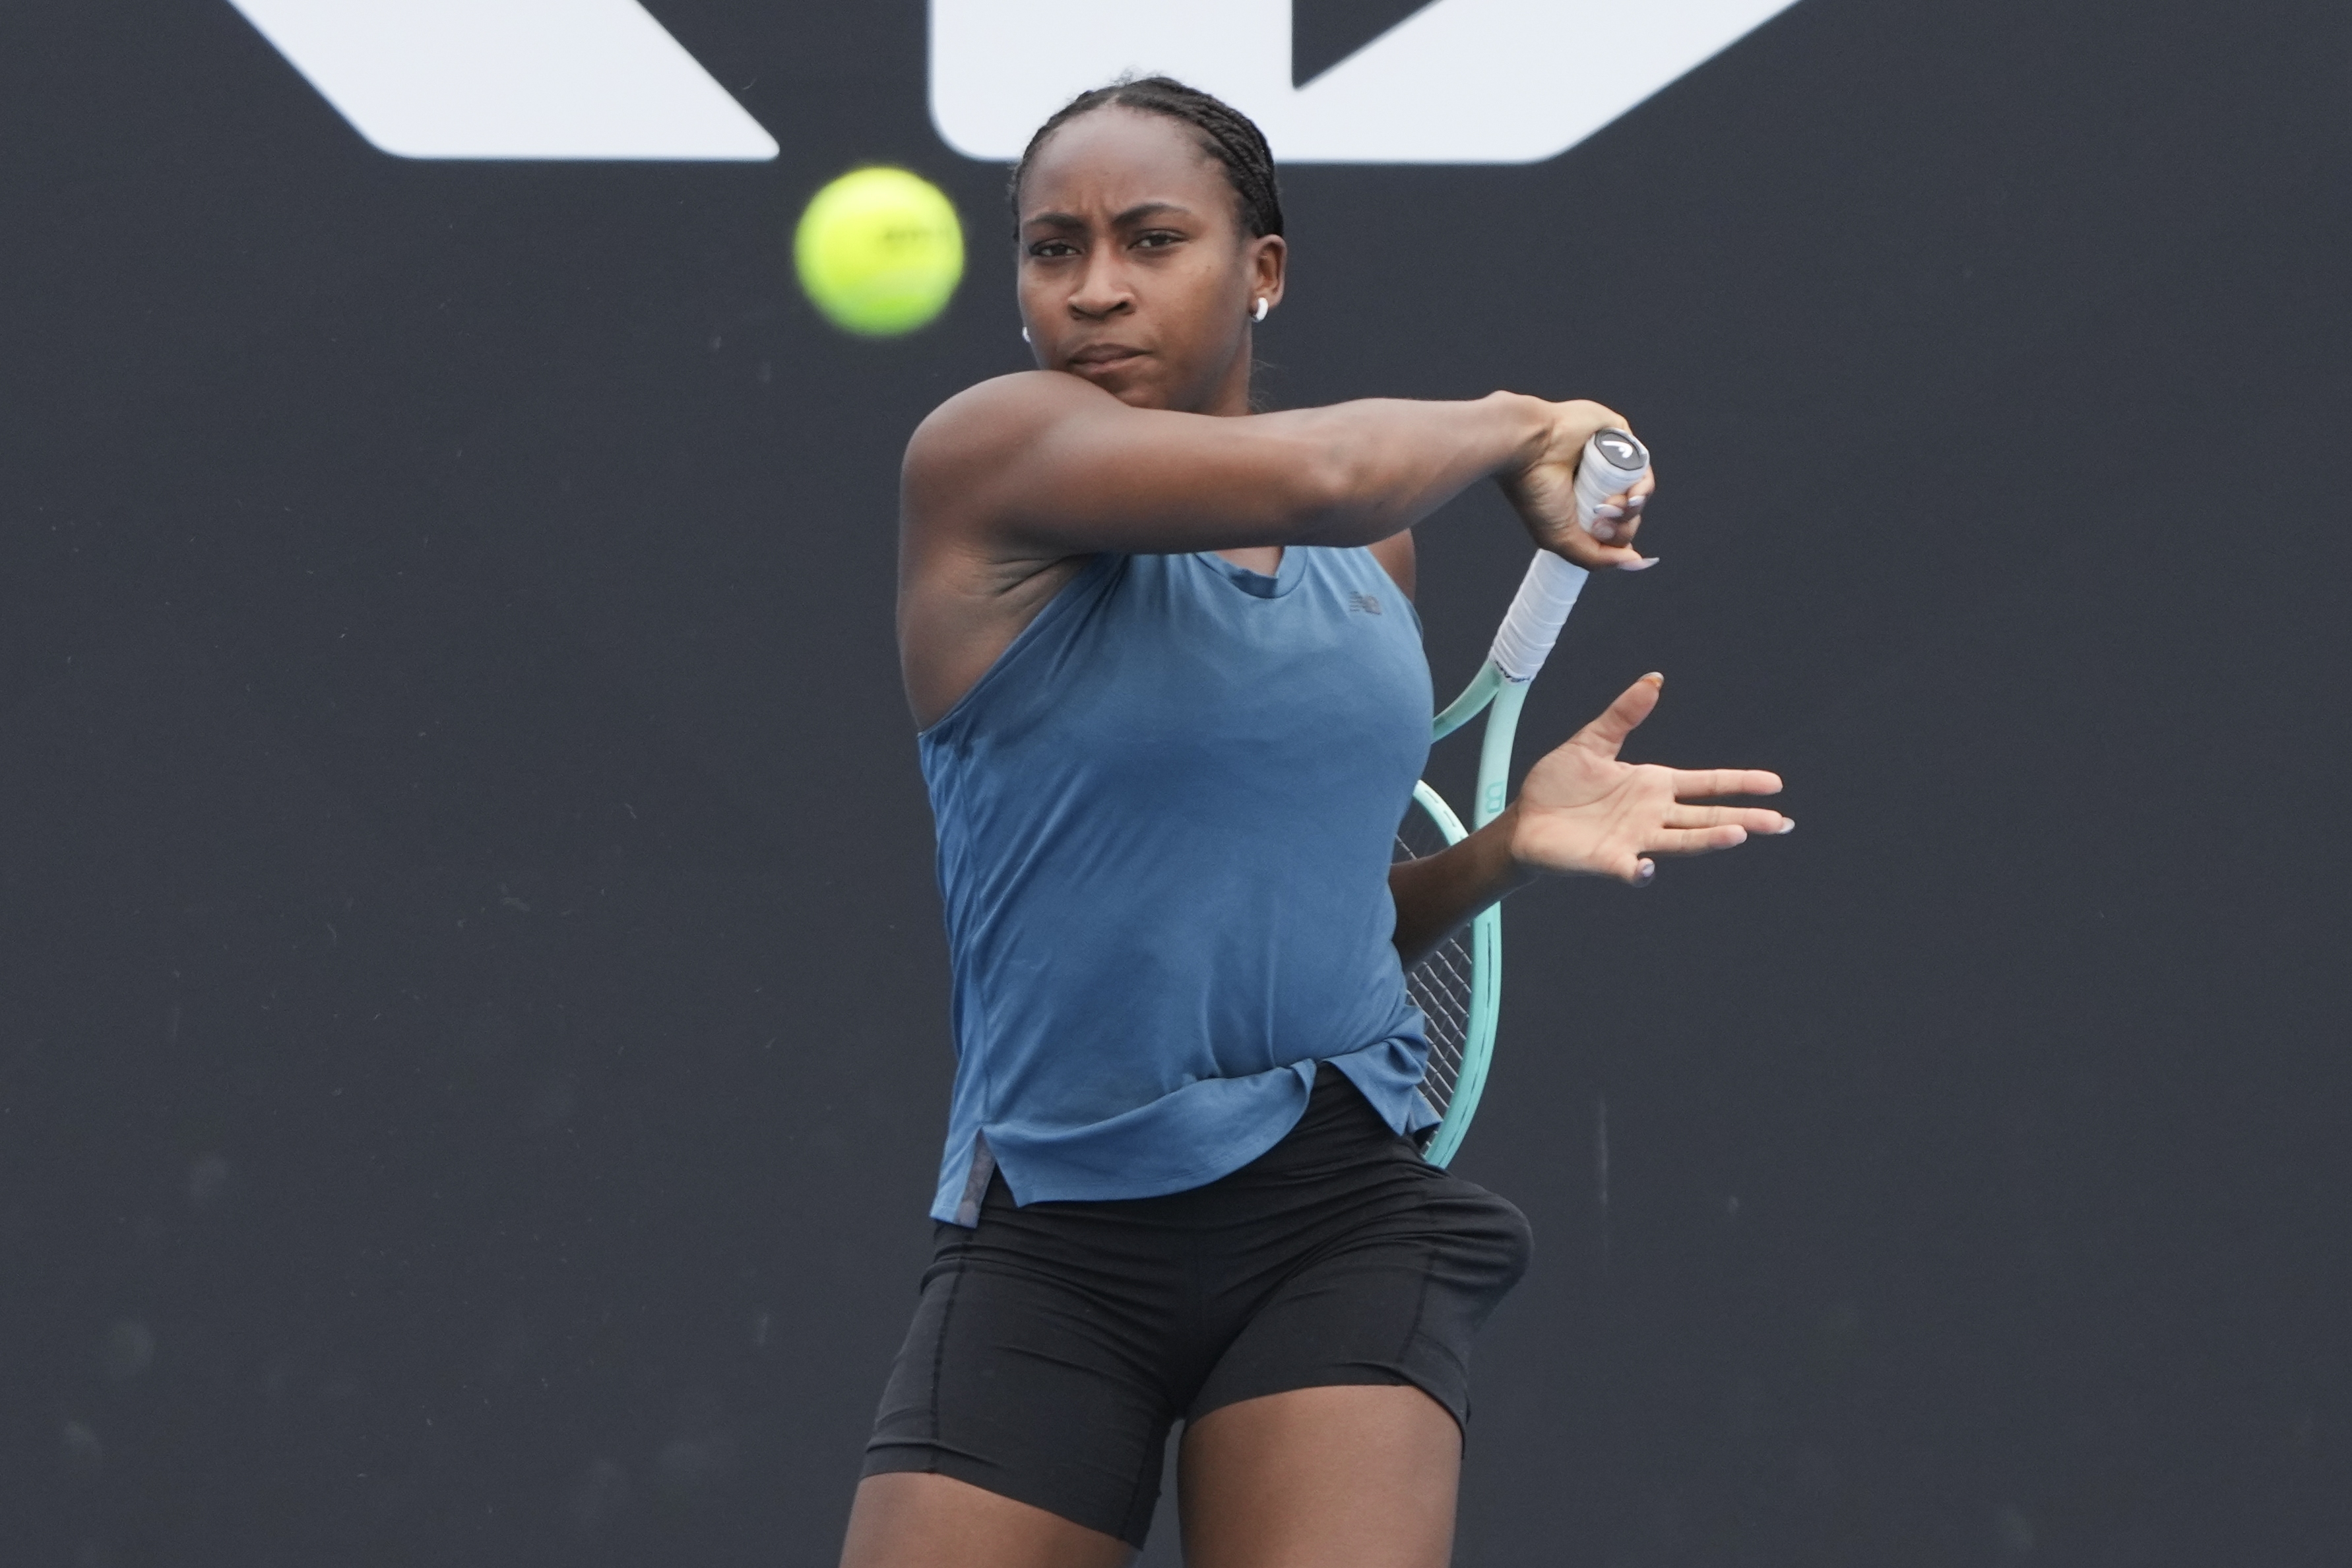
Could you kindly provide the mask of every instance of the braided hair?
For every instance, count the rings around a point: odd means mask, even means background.
[[[1032,138],[1013,171],[1008,193],[1017,225],[1020,187],[1031,162],[1052,134],[1069,120],[1104,107],[1119,107],[1169,117],[1192,128],[1202,138],[1202,150],[1221,165],[1239,201],[1243,221],[1253,236],[1282,235],[1284,222],[1270,150],[1260,129],[1244,114],[1212,95],[1164,76],[1123,79],[1080,94],[1046,120]]]

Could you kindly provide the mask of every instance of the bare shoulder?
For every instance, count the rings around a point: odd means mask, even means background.
[[[1076,377],[1055,371],[1024,371],[982,382],[947,400],[922,421],[908,441],[902,470],[902,486],[911,521],[935,511],[942,501],[980,492],[1062,421],[1121,406],[1110,394]]]
[[[1054,372],[1024,371],[978,383],[944,402],[923,421],[908,442],[902,474],[898,632],[907,695],[918,727],[928,726],[952,706],[1084,562],[1079,552],[1035,547],[1009,535],[1004,522],[1037,483],[1033,458],[1058,425],[1098,402],[1118,406],[1114,398],[1076,378]]]

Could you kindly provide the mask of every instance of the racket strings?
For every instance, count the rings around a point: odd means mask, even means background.
[[[1469,955],[1458,938],[1449,942],[1413,968],[1407,977],[1408,991],[1426,1019],[1429,1055],[1422,1092],[1440,1115],[1449,1104],[1461,1072],[1469,1033],[1471,985]]]
[[[1433,1111],[1442,1116],[1451,1102],[1462,1071],[1470,1037],[1475,967],[1465,932],[1452,936],[1406,973],[1408,995],[1424,1016],[1429,1055],[1421,1091]],[[1445,847],[1444,837],[1417,806],[1396,838],[1396,860],[1414,859]]]

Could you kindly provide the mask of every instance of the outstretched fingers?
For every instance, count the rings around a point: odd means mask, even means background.
[[[1655,673],[1643,675],[1616,698],[1606,710],[1579,731],[1571,744],[1586,747],[1612,759],[1617,757],[1626,738],[1655,709],[1663,685],[1663,675]],[[1684,792],[1677,787],[1676,795]]]
[[[1678,802],[1664,814],[1664,826],[1675,829],[1699,829],[1732,826],[1754,836],[1774,836],[1792,830],[1793,821],[1769,809],[1721,806],[1693,806]]]
[[[1794,821],[1776,811],[1759,808],[1686,805],[1678,802],[1668,810],[1662,824],[1646,834],[1642,848],[1648,854],[1695,855],[1734,848],[1754,837],[1780,835],[1793,830]],[[1636,886],[1646,883],[1654,867],[1637,877],[1630,878]]]
[[[1780,776],[1761,769],[1677,769],[1624,763],[1619,756],[1626,740],[1657,706],[1664,677],[1653,672],[1634,683],[1570,741],[1531,768],[1517,806],[1521,821],[1513,840],[1513,855],[1531,870],[1605,875],[1638,887],[1650,883],[1657,869],[1652,855],[1691,855],[1732,848],[1754,837],[1786,834],[1795,823],[1781,812],[1759,805],[1714,803],[1726,798],[1773,796],[1783,789]]]
[[[1765,770],[1723,768],[1719,769],[1672,770],[1673,793],[1679,801],[1733,796],[1768,796],[1780,793],[1784,784],[1778,775]]]
[[[1747,841],[1750,835],[1748,830],[1739,824],[1725,824],[1700,828],[1662,828],[1650,834],[1644,847],[1649,852],[1674,855],[1692,855],[1736,847]]]

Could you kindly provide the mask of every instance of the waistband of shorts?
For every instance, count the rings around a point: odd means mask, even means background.
[[[1209,1186],[1248,1185],[1269,1179],[1296,1179],[1303,1176],[1403,1157],[1418,1160],[1418,1153],[1409,1140],[1398,1136],[1347,1075],[1327,1066],[1318,1071],[1307,1105],[1298,1121],[1271,1150]]]
[[[1203,1186],[1152,1197],[1087,1200],[1049,1200],[1016,1210],[1001,1169],[992,1173],[980,1204],[982,1213],[1008,1217],[1018,1212],[1030,1224],[1053,1224],[1053,1215],[1084,1213],[1108,1219],[1122,1217],[1145,1224],[1218,1224],[1258,1211],[1262,1203],[1295,1204],[1305,1186],[1380,1179],[1380,1172],[1407,1166],[1414,1176],[1432,1174],[1412,1140],[1396,1134],[1345,1074],[1327,1068],[1318,1071],[1307,1109],[1276,1146],[1243,1166]],[[934,1226],[943,1245],[968,1240],[974,1232],[941,1221]]]

